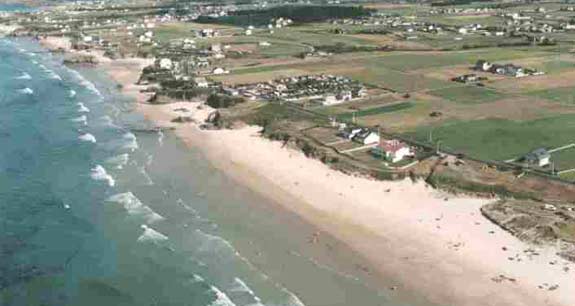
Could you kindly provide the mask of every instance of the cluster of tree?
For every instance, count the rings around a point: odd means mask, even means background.
[[[388,30],[384,29],[363,29],[359,31],[358,30],[358,34],[372,34],[385,35],[390,34],[392,33]]]
[[[378,51],[385,51],[390,48],[387,46],[368,46],[348,45],[344,43],[338,43],[331,45],[326,45],[316,46],[314,50],[337,54],[340,53],[363,52]]]
[[[310,5],[288,5],[259,10],[241,10],[233,12],[228,16],[216,18],[207,16],[200,16],[196,21],[202,23],[213,23],[230,24],[238,26],[261,26],[269,24],[271,20],[279,17],[292,19],[296,23],[320,22],[332,19],[341,18],[355,18],[369,15],[374,10],[364,8],[361,6],[332,6]]]
[[[494,0],[443,0],[441,1],[433,2],[432,1],[431,6],[437,7],[448,6],[463,5],[467,5],[471,4],[475,2],[491,2]]]
[[[211,94],[208,98],[206,102],[206,104],[214,108],[227,108],[244,102],[244,99],[241,97],[234,97],[226,95],[220,94]]]

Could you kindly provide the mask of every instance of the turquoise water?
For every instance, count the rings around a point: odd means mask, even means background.
[[[235,183],[209,165],[198,151],[187,149],[173,134],[149,131],[149,123],[133,112],[133,102],[121,96],[106,76],[96,69],[72,70],[61,65],[61,58],[45,52],[32,41],[0,39],[0,305],[84,305],[179,305],[202,306],[239,305],[407,305],[378,287],[376,279],[362,273],[358,266],[367,265],[361,257],[328,235],[322,235],[322,244],[309,244],[309,238],[317,229],[265,199]]]

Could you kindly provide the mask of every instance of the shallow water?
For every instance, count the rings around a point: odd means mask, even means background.
[[[61,65],[61,59],[45,52],[32,41],[0,39],[0,202],[0,305],[214,305],[406,305],[375,285],[375,280],[363,275],[358,267],[366,265],[363,259],[333,238],[323,234],[320,244],[309,244],[309,238],[317,229],[270,201],[235,183],[210,165],[199,151],[187,148],[172,133],[144,132],[150,124],[132,110],[133,102],[119,94],[116,88],[100,70],[90,69],[71,70]]]

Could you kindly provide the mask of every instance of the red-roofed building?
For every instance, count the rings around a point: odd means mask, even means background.
[[[374,149],[373,153],[377,155],[382,156],[387,160],[394,163],[401,161],[404,157],[413,155],[410,147],[406,144],[398,140],[387,140],[382,142],[381,142],[380,146]]]

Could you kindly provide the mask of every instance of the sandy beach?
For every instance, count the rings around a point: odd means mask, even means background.
[[[372,264],[369,273],[377,273],[394,285],[393,289],[400,295],[410,296],[410,292],[423,296],[430,302],[442,305],[474,306],[485,305],[575,305],[575,267],[556,255],[553,247],[538,248],[522,242],[481,216],[480,207],[490,200],[455,196],[432,189],[423,182],[413,183],[409,180],[397,182],[383,182],[344,174],[330,169],[318,161],[306,158],[301,152],[282,147],[280,143],[269,141],[258,136],[259,127],[250,126],[234,130],[205,131],[199,129],[197,123],[172,124],[171,120],[185,113],[200,122],[210,113],[210,109],[199,102],[180,102],[164,105],[150,105],[145,103],[148,96],[139,92],[141,88],[135,85],[142,67],[150,63],[148,59],[126,59],[117,61],[103,60],[100,65],[123,87],[124,92],[137,100],[137,110],[160,127],[173,127],[175,132],[188,145],[200,149],[213,164],[235,180],[266,196],[338,238],[365,256]]]

